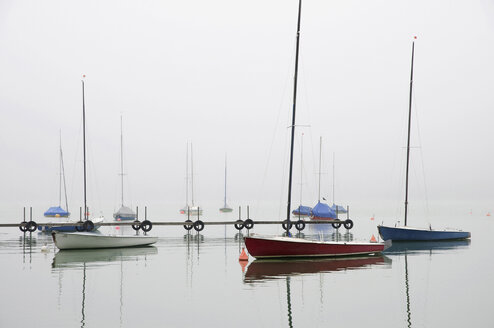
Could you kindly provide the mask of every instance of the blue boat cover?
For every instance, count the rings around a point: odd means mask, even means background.
[[[312,215],[316,217],[327,218],[336,218],[336,213],[331,209],[329,205],[324,203],[318,202],[314,207],[312,210]]]
[[[300,205],[298,208],[292,211],[292,214],[297,215],[310,215],[312,210],[312,208],[308,206],[304,206]]]
[[[44,214],[45,217],[67,217],[71,214],[60,207],[58,206],[55,207],[50,207]]]
[[[347,211],[344,206],[333,204],[331,207],[331,208],[335,213],[337,208],[338,210],[339,215],[341,213],[347,213]]]

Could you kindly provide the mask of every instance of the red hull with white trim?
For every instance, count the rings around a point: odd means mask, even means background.
[[[300,257],[326,257],[345,256],[370,254],[382,252],[389,245],[384,243],[347,242],[332,242],[305,240],[300,238],[282,237],[264,237],[253,235],[244,238],[245,244],[250,255],[256,258],[277,258]]]

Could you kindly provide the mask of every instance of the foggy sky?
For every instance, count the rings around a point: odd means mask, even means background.
[[[292,97],[297,1],[223,1],[52,1],[0,0],[0,203],[2,210],[37,205],[39,213],[58,203],[58,143],[61,130],[70,207],[77,208],[82,205],[82,110],[81,77],[86,74],[86,96],[89,179],[88,194],[89,206],[110,214],[120,205],[120,114],[124,122],[125,198],[127,205],[156,205],[173,214],[185,203],[185,142],[193,142],[196,204],[217,209],[223,205],[224,155],[228,155],[228,196],[230,206],[272,204],[284,208],[286,201],[289,131]],[[486,0],[462,1],[303,1],[297,124],[304,125],[296,130],[293,204],[298,205],[300,197],[300,134],[304,132],[303,177],[303,203],[313,205],[317,200],[319,136],[323,136],[322,196],[332,199],[332,160],[335,153],[335,196],[338,203],[379,208],[403,203],[406,133],[410,69],[411,43],[416,34],[411,176],[410,202],[416,204],[425,200],[462,207],[491,210],[493,195],[493,175],[494,2]]]

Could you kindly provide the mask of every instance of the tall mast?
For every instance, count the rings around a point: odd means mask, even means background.
[[[332,181],[332,192],[333,200],[332,198],[333,204],[333,205],[338,206],[335,203],[335,154],[333,151],[333,169],[332,176],[333,174]]]
[[[59,132],[59,152],[60,156],[59,161],[59,207],[61,207],[61,198],[62,180],[62,155],[61,136],[61,129]]]
[[[60,180],[59,199],[59,207],[61,207],[61,197],[62,181],[63,183],[64,195],[65,197],[66,211],[69,212],[67,194],[65,176],[64,168],[63,155],[62,147],[61,142],[61,129],[60,132]]]
[[[87,220],[87,208],[86,187],[86,146],[85,125],[85,99],[84,80],[85,79],[81,80],[82,84],[83,112],[83,155],[84,175],[83,189],[84,191],[84,220]],[[85,78],[85,75],[83,75],[83,78]]]
[[[414,42],[413,40],[412,45],[411,69],[410,82],[409,105],[408,128],[407,151],[406,174],[406,179],[405,202],[405,212],[404,219],[405,227],[407,224],[407,218],[408,198],[408,194],[409,172],[409,168],[410,146],[411,124],[412,102],[413,79],[414,50]],[[413,38],[416,39],[416,37]]]
[[[186,183],[186,204],[185,204],[187,212],[188,212],[188,208],[189,202],[188,204],[188,199],[189,177],[189,156],[188,158],[189,150],[189,144],[187,140],[186,149],[186,177],[185,175]]]
[[[194,189],[193,176],[194,178],[193,169],[193,146],[191,142],[190,146],[191,154],[191,202],[193,207],[194,205]]]
[[[303,179],[303,138],[304,134],[302,132],[301,137],[301,166],[300,171],[301,169],[300,176],[300,206],[302,206],[302,197]]]
[[[224,205],[225,209],[227,207],[226,196],[227,180],[227,156],[225,153],[225,181],[224,185],[225,183],[224,194]]]
[[[322,136],[320,136],[320,144],[319,168],[318,177],[319,181],[318,184],[318,202],[320,202],[321,196],[320,197],[321,191],[320,193],[321,187],[321,171],[322,153]]]
[[[297,29],[296,40],[296,47],[295,66],[294,77],[293,100],[292,125],[291,126],[291,139],[290,156],[289,179],[288,191],[287,214],[287,220],[286,229],[288,234],[290,226],[290,220],[291,198],[292,177],[293,161],[294,139],[295,130],[296,114],[297,81],[298,75],[298,62],[299,52],[300,36],[300,32],[301,12],[302,0],[299,0],[298,15]]]
[[[121,179],[121,205],[123,208],[124,200],[124,177],[123,158],[123,131],[122,114],[121,116],[121,138],[120,137],[121,141],[121,173],[120,171]]]

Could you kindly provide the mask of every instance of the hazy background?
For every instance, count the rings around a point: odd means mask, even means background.
[[[198,1],[38,1],[0,0],[0,217],[6,221],[21,214],[21,206],[34,206],[37,215],[58,203],[58,149],[61,130],[70,208],[75,215],[82,204],[82,114],[81,77],[86,74],[86,97],[89,175],[88,206],[109,216],[120,206],[120,114],[124,120],[125,197],[127,205],[149,206],[154,217],[178,217],[178,209],[185,204],[185,153],[187,140],[194,144],[195,202],[213,214],[223,205],[224,157],[228,154],[228,196],[231,207],[250,204],[254,215],[265,218],[266,213],[284,214],[286,203],[288,154],[297,7],[297,0],[249,1],[224,0]],[[299,91],[297,124],[311,126],[298,128],[295,158],[293,204],[298,205],[300,197],[300,134],[304,132],[303,201],[307,206],[316,204],[319,136],[323,136],[322,196],[332,199],[333,152],[335,156],[335,201],[350,206],[360,215],[397,216],[402,212],[411,47],[413,36],[417,35],[415,65],[412,149],[410,203],[412,213],[427,207],[436,214],[482,212],[492,211],[494,153],[493,123],[494,49],[494,3],[490,0],[458,1],[333,1],[309,0],[303,1]]]

